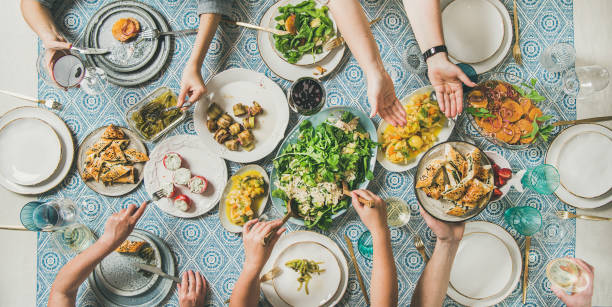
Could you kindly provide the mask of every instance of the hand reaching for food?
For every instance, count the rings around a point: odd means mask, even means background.
[[[371,118],[378,114],[386,121],[395,126],[406,126],[406,114],[404,109],[396,96],[394,86],[392,81],[387,71],[379,74],[368,75],[367,86],[368,84],[368,99],[371,105]]]
[[[367,190],[355,190],[351,192],[353,206],[364,224],[373,235],[378,233],[387,229],[387,205],[382,199],[375,194]],[[360,197],[366,200],[370,200],[373,204],[372,208],[363,205],[357,200]]]
[[[282,220],[278,219],[273,221],[265,222],[261,222],[257,219],[254,219],[247,222],[243,227],[243,241],[245,252],[245,256],[244,269],[256,270],[259,274],[267,261],[274,246],[286,228],[279,228],[282,224]],[[269,232],[276,232],[267,245],[264,246],[261,242]]]
[[[428,213],[424,210],[422,206],[419,206],[420,213],[423,218],[428,226],[434,233],[439,241],[444,242],[454,243],[458,244],[462,239],[465,227],[465,223],[461,222],[455,223],[444,222],[433,217]]]
[[[476,86],[459,67],[450,62],[445,53],[439,53],[427,59],[428,75],[430,81],[435,90],[440,109],[444,112],[447,117],[452,118],[460,114],[463,109],[463,83],[471,87]]]
[[[136,204],[131,204],[126,208],[115,213],[109,217],[105,225],[105,229],[103,234],[98,241],[105,243],[111,250],[115,250],[123,242],[124,242],[133,230],[137,222],[144,212],[147,206],[147,202],[143,202],[139,208]]]
[[[207,292],[207,282],[204,276],[198,272],[194,273],[192,270],[183,273],[182,280],[181,284],[177,284],[177,287],[179,299],[179,307],[201,307],[205,305],[205,299]]]
[[[181,83],[181,87],[177,103],[177,107],[182,107],[188,97],[188,102],[192,104],[198,101],[207,91],[204,81],[198,67],[194,67],[187,65],[182,75]],[[188,108],[183,108],[181,109],[185,110]]]
[[[591,281],[586,289],[580,292],[575,293],[571,294],[566,293],[564,290],[553,284],[551,287],[551,289],[556,296],[564,303],[569,307],[589,307],[593,304],[591,304],[593,293],[594,267],[587,263],[581,259],[573,258],[572,260],[588,275],[588,279]]]

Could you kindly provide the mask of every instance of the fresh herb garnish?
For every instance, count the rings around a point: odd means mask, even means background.
[[[539,136],[543,141],[547,142],[549,137],[552,132],[554,128],[552,125],[542,125],[538,123],[543,123],[551,119],[553,117],[550,115],[546,115],[541,117],[537,117],[532,123],[532,130],[530,134],[520,137],[523,139],[530,138],[534,141],[536,136]]]
[[[537,81],[534,77],[530,80],[530,84],[523,82],[520,85],[523,87],[520,87],[516,85],[512,85],[513,88],[522,96],[528,98],[533,101],[539,102],[540,101],[544,101],[546,98],[539,93],[535,88],[535,85]]]
[[[488,109],[484,108],[467,107],[466,111],[475,117],[488,118],[496,118],[497,116],[493,114],[490,113]]]

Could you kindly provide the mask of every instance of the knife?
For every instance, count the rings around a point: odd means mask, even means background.
[[[351,259],[356,272],[356,275],[366,303],[366,305],[370,306],[370,303],[365,285],[362,278],[357,262],[356,258],[354,254],[354,249],[351,241],[345,233],[344,238],[347,244]]]
[[[167,274],[157,267],[145,264],[139,263],[133,263],[134,266],[141,270],[149,272],[160,276],[164,278],[170,279],[177,283],[181,283],[182,282],[180,278]]]
[[[105,54],[110,52],[110,50],[106,49],[86,48],[81,48],[73,46],[70,49],[78,52],[82,54],[97,55]]]
[[[556,122],[552,123],[552,126],[571,125],[585,123],[592,123],[606,121],[612,120],[612,116],[606,116],[602,117],[597,117],[582,119],[577,120],[561,121]]]

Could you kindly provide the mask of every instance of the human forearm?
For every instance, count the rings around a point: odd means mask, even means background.
[[[397,306],[398,302],[398,290],[397,273],[390,240],[390,233],[387,227],[373,234],[373,245],[374,249],[373,256],[373,265],[371,281],[371,294],[370,292],[372,306]]]
[[[114,250],[113,246],[103,241],[99,240],[67,263],[59,272],[56,277],[51,289],[48,306],[74,306],[77,294],[78,288],[92,271],[99,262]]]
[[[384,66],[372,33],[369,26],[368,21],[359,2],[355,0],[331,0],[328,5],[338,27],[346,43],[362,69],[368,78],[374,77],[384,72]]]
[[[255,269],[246,265],[242,272],[238,280],[234,286],[230,300],[230,307],[243,307],[256,306],[259,299],[260,291],[260,283],[259,278],[260,270]]]
[[[43,42],[54,40],[61,34],[59,34],[52,17],[48,8],[35,0],[21,0],[21,11],[25,21]]]
[[[444,44],[444,40],[441,22],[440,1],[436,0],[403,0],[404,7],[417,41],[422,52],[433,47]]]
[[[206,55],[211,42],[214,36],[220,20],[221,15],[217,14],[212,14],[206,13],[200,15],[200,24],[198,29],[198,33],[195,40],[191,55],[186,65],[186,69],[191,68],[197,69],[198,71],[200,70]]]
[[[438,240],[431,258],[427,264],[416,286],[412,298],[411,306],[442,306],[447,290],[450,277],[450,272],[457,250],[459,242],[451,242]]]

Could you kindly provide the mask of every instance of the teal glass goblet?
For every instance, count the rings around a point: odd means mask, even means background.
[[[529,188],[535,191],[540,194],[547,195],[552,194],[558,187],[560,183],[560,177],[558,171],[554,166],[547,164],[543,164],[528,170],[521,179],[521,184],[525,187]]]
[[[361,255],[366,259],[371,261],[373,258],[373,242],[372,237],[370,231],[364,231],[358,240],[358,250]]]

